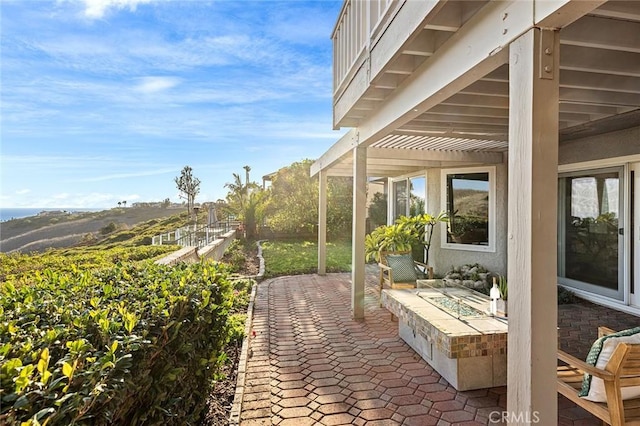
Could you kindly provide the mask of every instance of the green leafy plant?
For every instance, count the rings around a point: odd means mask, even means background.
[[[506,300],[504,301],[508,300],[508,288],[507,279],[506,277],[502,275],[498,275],[498,286],[500,293],[500,295],[501,299]]]
[[[224,346],[231,339],[240,339],[242,317],[228,318],[236,298],[226,267],[215,263],[182,264],[172,267],[145,262],[139,264],[125,263],[92,272],[71,268],[68,272],[49,269],[38,271],[20,281],[10,280],[0,284],[0,390],[0,424],[60,425],[81,424],[113,425],[136,424],[196,424],[202,419],[210,383],[221,360]],[[237,295],[246,291],[246,284],[237,284]]]
[[[441,212],[435,216],[427,213],[420,215],[408,217],[403,216],[398,219],[395,224],[381,226],[375,229],[365,237],[365,252],[367,260],[374,260],[379,261],[380,251],[410,251],[415,245],[424,248],[425,256],[425,263],[429,263],[429,251],[435,226],[441,222],[447,222],[448,218],[445,212]]]

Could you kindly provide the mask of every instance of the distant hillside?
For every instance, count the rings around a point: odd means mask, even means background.
[[[127,208],[115,208],[98,212],[75,213],[68,215],[37,216],[6,221],[0,224],[0,252],[21,251],[19,252],[43,251],[49,248],[63,248],[81,245],[93,245],[112,240],[122,241],[136,237],[136,245],[142,245],[149,242],[142,239],[153,235],[142,235],[138,229],[134,235],[122,235],[118,238],[113,238],[128,230],[133,226],[144,222],[153,221],[144,228],[153,233],[153,225],[159,224],[158,220],[176,216],[165,226],[172,227],[178,227],[188,222],[184,208],[142,207],[131,207]],[[167,232],[159,229],[158,233]]]

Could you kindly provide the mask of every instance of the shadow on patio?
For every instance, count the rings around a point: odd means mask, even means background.
[[[506,409],[506,387],[460,392],[455,390],[398,336],[397,322],[392,322],[388,311],[378,306],[376,276],[368,274],[365,299],[366,312],[364,322],[352,321],[350,311],[350,274],[330,274],[324,277],[309,275],[276,278],[259,284],[257,292],[240,424],[245,426],[260,425],[334,425],[343,424],[366,425],[445,425],[454,424],[475,425],[500,424],[500,413]],[[580,304],[559,306],[559,319],[561,348],[583,359],[597,334],[597,327],[602,324],[618,330],[638,325],[638,318],[585,302]],[[559,425],[599,425],[601,421],[559,396]]]

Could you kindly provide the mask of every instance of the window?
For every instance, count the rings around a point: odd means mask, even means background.
[[[425,186],[426,180],[424,176],[414,177],[409,179],[410,189],[410,196],[409,215],[412,216],[420,215],[425,213],[425,197],[426,191]]]
[[[408,184],[406,179],[401,180],[393,182],[394,196],[394,215],[393,213],[394,220],[399,218],[401,216],[406,216],[409,203],[408,202]]]
[[[620,230],[622,222],[623,201],[622,180],[623,168],[612,168],[593,171],[584,171],[565,174],[559,176],[558,207],[559,211],[558,224],[558,268],[559,282],[565,285],[619,299],[623,299],[623,269],[622,265],[623,239]]]
[[[424,175],[397,179],[393,180],[393,216],[394,220],[402,216],[413,216],[425,213],[426,180]]]
[[[495,251],[495,229],[494,216],[495,194],[495,168],[471,168],[456,170],[442,170],[442,200],[449,218],[449,223],[443,225],[445,230],[442,234],[442,247],[448,248],[477,251]]]

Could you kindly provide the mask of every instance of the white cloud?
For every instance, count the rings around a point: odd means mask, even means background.
[[[181,79],[173,77],[154,77],[151,76],[139,78],[140,82],[135,88],[135,90],[140,92],[147,93],[155,93],[170,89],[180,84]]]
[[[84,12],[87,17],[93,19],[100,19],[104,17],[108,9],[114,8],[117,9],[123,9],[127,8],[132,11],[135,11],[138,4],[150,3],[152,0],[83,0],[85,6],[85,10]]]
[[[23,195],[27,194],[32,191],[29,189],[22,189],[15,191],[16,196],[17,195]]]

